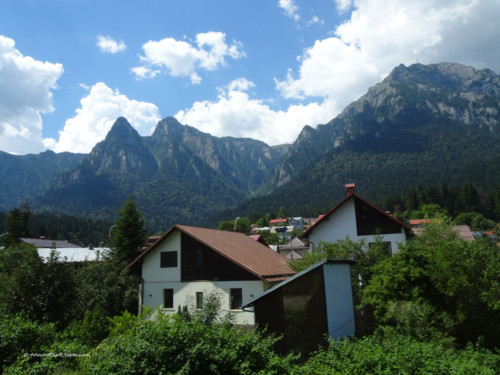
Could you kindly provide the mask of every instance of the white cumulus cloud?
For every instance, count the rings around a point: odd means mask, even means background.
[[[291,18],[295,21],[299,21],[300,20],[300,16],[298,13],[298,7],[295,3],[294,0],[279,0],[279,4],[278,2],[279,7],[283,9],[284,10],[286,15]]]
[[[286,111],[272,109],[262,100],[251,98],[249,94],[244,91],[255,86],[253,82],[240,78],[227,85],[225,89],[221,89],[217,101],[203,101],[195,102],[191,108],[178,112],[175,116],[179,122],[195,127],[202,131],[217,136],[247,137],[260,140],[271,145],[293,142],[302,128],[306,124],[317,124],[331,118],[334,110],[332,103],[324,102],[320,104],[316,103],[305,105],[290,105]]]
[[[57,88],[56,82],[63,73],[63,65],[36,60],[29,56],[24,56],[20,51],[16,49],[14,40],[1,35],[0,37],[0,149],[6,152],[22,154],[42,152],[44,148],[42,133],[42,121],[41,114],[53,112],[52,97],[52,90]]]
[[[65,122],[65,126],[59,133],[59,141],[51,140],[45,143],[57,152],[69,151],[79,153],[88,153],[98,142],[103,140],[111,128],[115,120],[121,116],[125,117],[129,122],[142,135],[150,135],[160,119],[159,110],[154,104],[132,100],[117,91],[110,88],[104,83],[100,82],[94,85],[87,96],[81,99],[81,107],[76,110],[76,115]]]
[[[343,12],[349,9],[352,5],[352,0],[335,0],[335,2],[337,9],[341,12]]]
[[[197,33],[195,44],[172,38],[165,38],[158,41],[149,41],[143,45],[144,56],[141,56],[142,66],[132,68],[132,72],[139,78],[152,78],[162,70],[174,77],[190,77],[191,83],[196,84],[201,82],[201,78],[198,73],[198,69],[209,70],[214,70],[221,66],[225,66],[227,57],[238,59],[245,56],[242,43],[235,41],[231,44],[227,44],[225,38],[225,34],[220,32]]]
[[[347,105],[365,93],[369,87],[381,81],[393,68],[402,63],[408,65],[418,62],[429,64],[443,61],[456,62],[500,71],[500,49],[491,47],[497,45],[498,25],[497,20],[500,16],[500,1],[458,0],[424,0],[413,2],[402,0],[336,0],[334,3],[338,12],[349,12],[346,21],[336,26],[331,36],[316,40],[313,45],[305,49],[298,59],[298,67],[289,69],[284,78],[275,79],[276,87],[283,97],[297,103],[281,109],[274,109],[269,102],[252,97],[248,90],[256,86],[247,79],[237,79],[219,91],[219,97],[214,101],[199,101],[175,115],[180,122],[195,126],[201,130],[219,136],[251,137],[272,144],[293,142],[305,124],[314,126],[330,121]],[[279,4],[290,17],[298,13],[298,9],[293,1],[282,0]]]
[[[124,42],[122,41],[118,42],[110,36],[106,36],[98,35],[97,38],[97,45],[101,50],[101,51],[112,54],[116,54],[116,53],[125,51],[126,50],[126,46]]]
[[[424,0],[411,2],[404,0],[360,0],[353,2],[345,0],[337,0],[336,4],[339,10],[353,9],[350,18],[335,29],[334,36],[315,41],[314,45],[304,50],[300,58],[297,73],[290,68],[285,79],[276,79],[276,86],[284,97],[300,99],[310,97],[323,97],[336,102],[338,107],[342,108],[366,92],[367,88],[381,80],[396,66],[402,63],[408,65],[418,62],[427,64],[448,61],[474,65],[478,68],[489,67],[493,69],[500,69],[500,50],[490,47],[497,44],[498,28],[484,27],[484,24],[493,25],[500,15],[500,2],[482,2],[478,0]]]

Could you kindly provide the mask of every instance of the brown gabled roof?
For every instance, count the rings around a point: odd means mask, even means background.
[[[173,232],[178,230],[202,243],[229,260],[263,280],[273,282],[283,280],[296,273],[289,268],[287,259],[259,242],[252,239],[243,233],[225,231],[196,227],[180,225],[174,225],[157,241],[151,246],[143,251],[127,268],[131,268],[135,264],[139,262]]]
[[[407,225],[394,217],[385,211],[384,211],[365,199],[360,196],[354,192],[349,192],[349,194],[326,214],[319,217],[318,221],[305,230],[300,237],[303,238],[307,238],[310,233],[319,225],[325,221],[329,219],[330,215],[331,215],[339,208],[351,198],[358,199],[371,207],[382,214],[394,221],[399,225],[405,228],[409,232],[407,233],[412,233],[412,228]]]

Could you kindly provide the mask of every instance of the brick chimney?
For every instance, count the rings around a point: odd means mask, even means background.
[[[355,183],[347,183],[349,184],[345,184],[346,191],[348,196],[353,194],[355,189],[356,185]]]

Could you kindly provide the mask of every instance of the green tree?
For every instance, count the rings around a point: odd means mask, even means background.
[[[138,294],[137,287],[140,281],[140,278],[126,269],[127,262],[118,262],[111,257],[104,256],[99,261],[89,262],[76,272],[76,278],[79,285],[78,292],[78,301],[76,309],[82,320],[86,312],[101,311],[103,319],[120,314],[125,310],[137,312]]]
[[[447,214],[446,210],[441,207],[437,204],[423,204],[421,208],[422,213],[424,218],[428,219],[430,218],[434,218],[438,216],[447,215]]]
[[[5,232],[7,233],[2,239],[6,246],[10,246],[15,244],[19,242],[19,238],[30,238],[29,224],[30,212],[28,207],[24,207],[26,208],[23,210],[16,208],[10,211],[7,215],[5,221]]]
[[[287,211],[285,207],[283,206],[281,206],[278,212],[278,218],[287,218],[288,214],[287,216]]]
[[[238,232],[248,234],[250,234],[251,230],[251,223],[249,219],[245,217],[241,217],[241,218],[236,219],[235,224],[235,231]]]
[[[456,207],[456,212],[480,212],[480,197],[478,192],[472,184],[465,184],[460,190],[457,198]]]
[[[53,251],[48,259],[44,262],[39,256],[35,247],[21,243],[10,247],[0,252],[0,301],[8,313],[15,314],[24,311],[30,319],[42,322],[52,322],[64,327],[74,318],[74,306],[76,295],[76,285],[73,271],[66,263],[62,262],[57,252]]]
[[[481,213],[472,212],[470,213],[461,213],[452,221],[458,225],[467,225],[473,230],[485,231],[495,228],[496,223],[491,220],[486,219]]]
[[[124,204],[121,210],[118,211],[118,217],[110,231],[111,235],[110,241],[111,245],[112,255],[115,259],[129,263],[139,255],[147,242],[147,231],[145,228],[145,222],[137,208],[137,204],[130,197]]]
[[[278,245],[283,243],[282,239],[283,238],[279,236],[278,233],[272,233],[268,230],[264,231],[261,231],[260,233],[266,242],[270,245]]]
[[[495,189],[493,195],[494,207],[494,211],[497,219],[500,220],[500,183]]]
[[[234,231],[234,226],[235,226],[233,221],[221,221],[216,229],[226,231]]]
[[[260,228],[265,227],[269,225],[269,220],[266,219],[266,217],[262,217],[258,219],[255,224],[256,224],[256,226]]]
[[[457,339],[459,343],[473,342],[482,336],[486,345],[493,347],[500,345],[500,327],[497,323],[500,319],[500,256],[496,245],[486,239],[469,242],[461,239],[453,229],[450,221],[442,218],[425,226],[422,234],[404,246],[401,251],[372,268],[373,275],[369,284],[363,292],[363,302],[372,307],[378,323],[395,326],[400,331],[419,337],[430,337],[448,335]]]

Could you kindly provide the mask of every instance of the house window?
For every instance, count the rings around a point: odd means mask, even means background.
[[[203,307],[203,292],[196,292],[196,308],[198,309],[202,309]]]
[[[240,309],[242,304],[242,289],[240,288],[232,288],[234,289],[230,289],[230,309],[233,310]]]
[[[361,201],[356,199],[355,202],[355,210],[357,230],[358,236],[368,235],[399,234],[401,233],[401,228],[397,222],[392,218],[384,214],[376,209]]]
[[[177,267],[177,251],[170,251],[166,252],[161,252],[160,267],[163,268]]]
[[[174,294],[174,290],[172,289],[163,289],[163,308],[168,309],[173,309],[174,303],[173,304]]]

